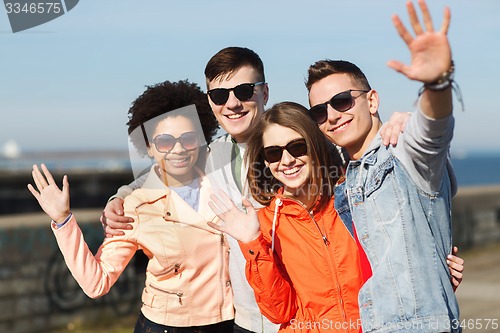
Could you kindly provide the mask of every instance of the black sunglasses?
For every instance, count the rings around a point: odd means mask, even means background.
[[[264,84],[266,82],[258,82],[254,83],[247,83],[241,84],[232,88],[217,88],[207,91],[207,93],[214,104],[219,105],[223,105],[228,101],[230,91],[233,91],[236,98],[242,102],[247,101],[253,97],[254,91],[254,87],[260,85]]]
[[[308,112],[310,117],[318,124],[322,124],[327,120],[328,116],[328,103],[336,110],[340,112],[344,112],[350,110],[354,105],[354,100],[363,94],[361,94],[355,97],[352,96],[351,92],[359,92],[366,93],[371,90],[361,90],[352,89],[345,91],[341,92],[335,95],[328,101],[324,103],[316,105],[310,108]]]
[[[307,145],[305,139],[301,138],[297,139],[291,141],[284,146],[269,146],[263,148],[263,156],[265,160],[269,163],[277,162],[281,160],[283,153],[285,149],[295,158],[303,156],[307,154]]]
[[[169,134],[160,134],[156,136],[153,140],[153,142],[158,152],[165,153],[169,153],[175,146],[178,141],[184,149],[188,150],[192,150],[199,147],[199,135],[195,132],[187,132],[176,138]]]

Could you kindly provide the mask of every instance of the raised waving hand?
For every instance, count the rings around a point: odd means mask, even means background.
[[[246,213],[239,209],[225,192],[219,191],[217,196],[213,194],[210,197],[212,201],[208,203],[212,210],[223,223],[219,224],[208,222],[208,225],[215,229],[228,234],[237,240],[243,243],[247,243],[250,242],[258,237],[260,232],[260,224],[255,210],[251,203],[247,199],[243,199],[243,204],[247,212]]]
[[[33,165],[32,175],[36,188],[30,184],[27,186],[29,190],[37,200],[44,212],[55,222],[60,223],[66,219],[70,213],[70,205],[69,184],[66,174],[63,178],[63,187],[61,191],[55,182],[51,174],[45,165],[41,163],[41,172],[37,165]]]
[[[399,34],[408,47],[411,55],[411,62],[408,66],[397,60],[392,60],[388,62],[388,66],[405,75],[410,79],[420,81],[424,83],[429,83],[438,79],[440,75],[448,70],[451,64],[451,50],[447,35],[451,16],[449,7],[445,7],[443,22],[440,30],[435,31],[428,7],[424,0],[418,1],[422,13],[423,21],[423,26],[419,20],[415,8],[412,2],[407,2],[407,9],[411,25],[413,29],[415,36],[410,33],[403,24],[400,18],[395,14],[392,19],[394,25]]]

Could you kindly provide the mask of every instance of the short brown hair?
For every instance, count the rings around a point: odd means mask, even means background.
[[[342,60],[334,60],[324,59],[316,62],[308,68],[308,75],[305,84],[309,92],[312,85],[317,82],[326,77],[333,74],[346,74],[350,75],[355,82],[359,84],[359,88],[365,90],[371,90],[370,85],[365,75],[358,66],[350,62]]]
[[[317,209],[322,210],[329,202],[333,194],[333,188],[342,172],[341,168],[342,162],[340,156],[337,151],[307,114],[307,109],[302,105],[292,102],[283,102],[275,105],[265,112],[248,140],[245,158],[248,167],[247,179],[251,193],[255,200],[264,205],[268,205],[275,195],[277,190],[283,186],[273,176],[265,164],[262,152],[263,146],[263,133],[269,125],[275,124],[289,128],[300,134],[306,140],[308,155],[311,160],[310,182],[316,190],[312,193],[314,202],[320,201]]]
[[[249,66],[255,69],[258,74],[257,80],[260,81],[265,82],[264,67],[263,63],[258,54],[248,48],[238,47],[227,47],[216,53],[208,62],[205,68],[205,75],[207,83],[216,79],[222,80],[225,79],[230,78],[235,71],[244,66]]]

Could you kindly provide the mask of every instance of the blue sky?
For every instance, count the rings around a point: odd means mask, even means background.
[[[0,150],[10,141],[15,141],[23,151],[39,151],[113,149],[127,149],[126,121],[129,105],[148,85],[167,80],[189,79],[205,89],[203,71],[207,60],[221,48],[234,45],[248,47],[256,51],[264,61],[271,97],[268,105],[287,99],[307,105],[307,94],[303,83],[307,68],[314,61],[325,58],[350,60],[361,67],[381,96],[381,116],[385,121],[393,111],[412,111],[419,84],[408,80],[385,65],[388,60],[397,59],[408,63],[409,53],[391,24],[391,15],[396,12],[407,22],[404,0],[299,1],[287,0],[220,1],[192,0],[173,1],[155,0],[124,0],[82,1],[70,12],[48,23],[20,33],[12,34],[5,9],[0,8],[0,108],[3,119],[0,124]],[[465,113],[455,103],[456,126],[452,152],[500,151],[500,102],[499,95],[500,59],[500,0],[428,0],[436,26],[441,26],[443,7],[449,5],[453,14],[449,33],[456,67],[456,79],[462,90],[465,103]]]

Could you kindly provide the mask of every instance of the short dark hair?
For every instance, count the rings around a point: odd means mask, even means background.
[[[195,104],[197,112],[207,144],[211,142],[219,126],[217,121],[212,112],[206,96],[197,84],[191,83],[187,80],[183,80],[176,82],[165,81],[151,86],[146,86],[147,88],[137,99],[133,101],[128,113],[129,115],[128,130],[131,140],[142,155],[146,155],[146,148],[143,141],[146,139],[144,131],[133,131],[138,127],[159,116],[183,107]]]
[[[216,79],[223,79],[230,78],[235,71],[244,66],[249,66],[255,69],[259,76],[256,80],[265,82],[264,65],[258,54],[248,48],[240,47],[227,47],[216,53],[208,62],[205,68],[205,75],[207,83]]]
[[[335,74],[346,74],[350,75],[355,82],[359,84],[358,88],[362,89],[371,90],[370,85],[365,75],[358,66],[350,62],[342,60],[336,60],[325,59],[316,62],[308,68],[308,75],[305,84],[309,92],[313,84],[330,75]]]
[[[311,160],[310,183],[315,188],[314,193],[310,193],[313,197],[313,202],[319,201],[318,211],[325,208],[333,194],[334,185],[342,174],[342,161],[338,152],[310,118],[305,107],[297,103],[291,102],[282,102],[275,105],[265,112],[257,124],[248,141],[245,156],[246,163],[249,167],[247,175],[247,179],[251,193],[255,200],[266,206],[275,197],[277,189],[283,186],[273,176],[265,164],[262,152],[263,146],[263,134],[267,127],[272,124],[280,125],[291,129],[297,132],[305,139],[309,156]]]

